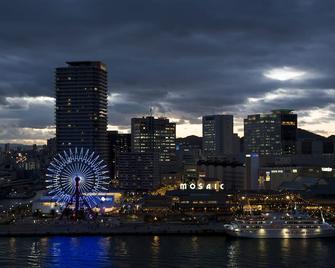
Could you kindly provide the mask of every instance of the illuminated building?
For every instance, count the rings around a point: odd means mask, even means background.
[[[216,213],[229,212],[231,199],[225,192],[221,191],[210,190],[202,189],[203,190],[196,189],[192,190],[189,189],[185,190],[176,190],[168,191],[165,195],[172,198],[173,207],[180,211],[187,212],[206,213],[204,214]]]
[[[128,134],[118,133],[118,131],[107,131],[108,140],[108,144],[110,160],[110,175],[111,179],[115,179],[118,175],[117,174],[118,158],[120,153],[125,152],[130,152],[131,150],[131,134]]]
[[[206,115],[208,116],[203,116],[202,120],[203,134],[203,139],[202,148],[205,155],[210,156],[217,156],[228,155],[233,153],[233,115]]]
[[[302,191],[308,190],[311,187],[320,184],[327,184],[327,180],[329,179],[333,180],[335,176],[335,168],[329,167],[305,166],[295,166],[291,167],[279,166],[273,167],[263,167],[259,169],[259,177],[262,182],[261,188],[272,190]]]
[[[259,189],[259,177],[258,173],[259,169],[259,158],[258,154],[252,153],[254,154],[247,154],[245,160],[246,172],[245,170],[246,182],[246,189],[249,190],[255,190]]]
[[[82,61],[78,62],[67,62],[68,66],[56,68],[56,135],[57,149],[59,152],[69,148],[86,148],[97,152],[106,162],[108,158],[107,129],[107,72],[106,67],[103,63],[94,61]]]
[[[159,159],[159,169],[161,181],[174,181],[176,178],[176,124],[171,122],[166,118],[155,118],[151,116],[138,118],[132,118],[131,123],[131,151],[137,153],[153,153],[158,155]]]
[[[137,152],[125,152],[119,154],[118,169],[118,175],[119,185],[122,190],[130,191],[135,192],[148,191],[152,190],[160,184],[159,159],[158,154],[150,152],[145,153]]]
[[[177,163],[178,169],[182,176],[182,181],[187,182],[196,180],[198,178],[197,163],[201,158],[202,138],[195,136],[189,136],[184,138],[178,138],[176,147],[177,149]]]
[[[138,118],[132,118],[131,123],[131,146],[133,152],[142,152],[140,153],[153,152],[159,154],[159,161],[164,163],[170,162],[174,162],[176,159],[176,124],[169,122],[169,119],[165,118],[156,118],[149,116],[148,117]]]
[[[198,161],[199,179],[203,178],[203,179],[207,180],[211,179],[215,181],[217,180],[223,183],[226,190],[232,191],[243,190],[246,188],[245,175],[245,168],[243,164],[237,161],[219,160],[207,160],[206,161],[202,160]]]
[[[254,185],[248,187],[249,190],[263,189],[272,190],[293,190],[302,191],[307,190],[314,185],[321,183],[326,184],[328,179],[333,180],[335,176],[335,155],[320,154],[318,155],[306,154],[278,156],[264,156],[260,157],[253,155],[247,155],[246,160],[246,179],[248,185]],[[255,180],[257,177],[257,185],[255,188]]]
[[[297,122],[297,114],[292,113],[292,110],[274,110],[269,114],[262,114],[248,115],[247,119],[244,120],[244,146],[246,154],[256,153],[261,156],[266,155],[290,155],[296,153],[296,144]]]
[[[102,214],[104,214],[115,211],[118,207],[119,209],[122,199],[122,192],[100,192],[98,193],[94,193],[94,195],[99,200],[94,207],[92,207],[93,211],[96,211]],[[61,214],[62,210],[66,204],[63,202],[58,202],[51,196],[42,196],[32,201],[32,212],[41,212],[42,216],[46,216],[50,214]]]

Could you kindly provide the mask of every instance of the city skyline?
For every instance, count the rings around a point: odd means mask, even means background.
[[[109,79],[108,97],[109,129],[130,130],[130,119],[148,115],[152,106],[154,116],[164,116],[177,123],[177,138],[192,135],[201,135],[201,119],[203,115],[220,114],[234,114],[234,133],[243,134],[243,120],[248,114],[263,113],[282,108],[294,109],[298,116],[298,126],[325,136],[334,134],[335,117],[333,104],[335,92],[333,43],[335,39],[332,31],[334,3],[313,1],[284,1],[267,3],[244,1],[205,1],[180,1],[135,3],[131,1],[122,2],[102,1],[97,4],[81,0],[80,9],[76,10],[77,1],[50,3],[38,1],[26,6],[14,1],[3,5],[0,14],[2,21],[2,35],[0,68],[1,72],[0,87],[0,143],[42,144],[55,133],[54,110],[54,101],[53,69],[67,61],[88,60],[99,60],[107,64]]]
[[[12,0],[1,2],[0,10],[0,268],[23,267],[195,267],[331,267],[335,245],[335,36],[335,2],[330,0],[121,0],[83,0],[33,1]]]
[[[153,114],[154,118],[163,118],[170,119],[171,122],[176,124],[176,138],[183,138],[194,135],[194,136],[203,137],[203,126],[202,122],[198,124],[191,124],[187,126],[184,124],[180,124],[178,119],[168,117],[164,114]],[[30,145],[43,145],[47,144],[47,140],[56,137],[56,125],[46,127],[45,129],[39,129],[41,136],[45,139],[23,139],[0,139],[0,144],[11,143],[15,144]],[[239,137],[244,137],[244,127],[243,122],[249,115],[260,114],[267,114],[273,110],[268,111],[264,111],[256,112],[252,114],[248,114],[244,117],[238,117],[236,118],[234,114],[205,114],[199,117],[201,118],[204,116],[233,115],[233,127],[234,133],[238,134]],[[111,124],[107,124],[107,131],[117,131],[122,134],[131,134],[131,117],[129,120],[129,124],[124,126],[120,128]],[[329,132],[322,130],[317,130],[309,129],[308,126],[302,127],[299,121],[299,117],[298,116],[297,127],[306,130],[324,137],[334,136],[335,132]],[[42,97],[43,98],[37,98],[37,102],[44,105],[49,103],[55,106],[55,99]],[[144,118],[150,115],[150,110],[147,114],[143,114],[132,118]],[[29,133],[24,133],[29,137],[30,137]],[[29,101],[25,96],[23,99]],[[299,116],[299,111],[295,113]],[[108,96],[108,100],[110,99]]]

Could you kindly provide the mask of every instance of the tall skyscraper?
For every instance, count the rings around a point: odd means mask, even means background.
[[[199,176],[197,166],[198,161],[201,159],[202,139],[201,137],[193,136],[189,136],[184,138],[177,138],[177,166],[180,173],[181,173],[183,182],[187,182],[188,183],[196,180]]]
[[[169,119],[165,118],[155,118],[151,116],[140,118],[132,118],[131,123],[131,128],[132,142],[131,146],[133,152],[153,152],[159,154],[159,161],[162,163],[176,162],[176,124],[169,122]]]
[[[233,115],[206,115],[208,116],[203,116],[202,120],[203,128],[203,141],[202,145],[204,154],[208,156],[219,156],[228,155],[233,153]]]
[[[115,179],[117,178],[118,174],[117,170],[119,159],[119,154],[121,153],[130,152],[131,150],[131,134],[128,134],[118,133],[118,131],[107,131],[108,139],[109,156],[110,162],[110,167],[111,172],[110,174],[110,178]]]
[[[246,154],[256,153],[261,156],[268,155],[277,155],[296,154],[297,115],[291,111],[293,110],[282,109],[280,110],[274,110],[268,114],[262,114],[248,115],[247,119],[244,120],[244,146]]]
[[[70,148],[87,148],[93,150],[97,153],[106,161],[108,161],[107,121],[107,74],[106,65],[97,61],[81,61],[77,62],[67,62],[67,67],[61,67],[56,69],[56,130],[57,150],[60,151]]]

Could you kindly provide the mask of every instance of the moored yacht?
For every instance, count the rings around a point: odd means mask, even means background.
[[[236,219],[229,224],[224,225],[227,234],[235,237],[254,238],[309,238],[330,237],[335,236],[335,228],[324,220],[322,213],[321,214],[321,220],[312,217],[306,213],[295,212],[291,213],[268,213],[257,216],[250,216]]]

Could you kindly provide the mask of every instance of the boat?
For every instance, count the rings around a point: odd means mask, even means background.
[[[224,229],[227,235],[235,237],[246,238],[310,238],[333,237],[335,236],[335,228],[330,224],[326,222],[321,211],[321,220],[306,213],[297,212],[295,208],[294,213],[284,213],[274,212],[262,214],[257,216],[251,215],[244,217],[237,218],[229,224],[224,224]]]

